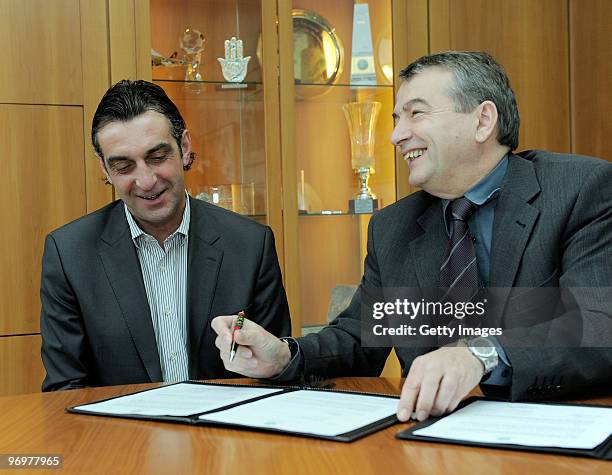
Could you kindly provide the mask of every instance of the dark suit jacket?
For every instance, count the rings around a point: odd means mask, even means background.
[[[529,151],[511,156],[495,211],[491,253],[490,282],[491,287],[577,287],[612,287],[612,164],[592,158],[548,153],[540,151]],[[299,340],[304,357],[304,373],[326,376],[343,375],[379,375],[390,348],[364,348],[361,344],[360,310],[362,292],[371,287],[409,287],[432,288],[439,286],[439,272],[448,240],[445,230],[440,199],[421,191],[407,197],[383,209],[372,218],[369,228],[368,249],[362,283],[346,311],[317,335],[309,335]],[[612,383],[612,337],[610,333],[612,308],[609,300],[582,310],[583,333],[602,331],[598,348],[527,348],[514,344],[506,346],[503,336],[499,338],[513,369],[511,399],[531,399],[557,397],[587,386]],[[405,375],[415,357],[434,348],[396,348]],[[519,333],[526,338],[530,332]]]
[[[117,201],[54,231],[47,236],[42,265],[41,294],[42,308],[41,317],[42,357],[47,373],[42,387],[44,391],[83,386],[93,386],[162,381],[158,351],[140,265],[121,201]],[[187,319],[189,374],[190,379],[219,378],[237,376],[225,370],[214,342],[216,335],[209,324],[214,316],[232,314],[248,307],[248,317],[278,336],[290,334],[289,312],[271,230],[267,227],[218,207],[190,198],[191,218],[189,230],[187,280]]]

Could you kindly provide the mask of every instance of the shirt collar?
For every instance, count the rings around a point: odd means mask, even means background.
[[[508,162],[508,154],[506,154],[493,170],[480,180],[470,189],[464,195],[468,200],[477,205],[481,206],[492,199],[496,197],[501,188],[501,185],[507,170]],[[444,214],[446,215],[447,208],[451,200],[443,199],[442,201]]]
[[[508,154],[506,154],[493,170],[480,180],[469,190],[463,195],[473,203],[480,206],[496,198],[501,188],[501,185],[507,169],[508,163]],[[445,223],[445,227],[449,236],[451,231],[450,222],[448,215],[448,207],[451,201],[444,198],[442,201],[443,214]]]
[[[508,155],[506,154],[493,170],[490,172],[471,188],[464,196],[473,203],[480,206],[487,202],[501,189],[501,185],[507,169],[508,161]]]
[[[132,239],[136,247],[140,247],[138,243],[144,235],[153,238],[147,234],[140,228],[125,203],[124,204],[124,209],[130,230]],[[185,237],[188,235],[190,222],[190,207],[189,196],[186,192],[186,202],[181,223],[178,227],[166,240],[167,241],[177,234]]]

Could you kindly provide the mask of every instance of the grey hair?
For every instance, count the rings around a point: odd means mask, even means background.
[[[454,82],[449,91],[449,95],[454,99],[456,106],[456,111],[463,113],[471,111],[484,101],[490,101],[494,103],[498,112],[498,124],[497,141],[502,145],[508,146],[512,152],[518,147],[519,137],[520,118],[515,95],[508,78],[502,66],[490,55],[484,52],[454,51],[449,51],[421,57],[400,71],[399,78],[405,81],[422,72],[429,67],[439,66],[450,70],[454,76]]]

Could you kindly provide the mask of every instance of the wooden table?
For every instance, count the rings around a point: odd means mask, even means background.
[[[399,424],[351,443],[343,443],[249,431],[91,416],[64,413],[66,407],[155,386],[148,384],[86,389],[42,394],[32,394],[0,398],[0,454],[60,454],[64,456],[63,469],[41,473],[107,473],[186,474],[191,473],[252,474],[344,474],[361,473],[384,474],[512,474],[611,474],[612,463],[583,458],[429,443],[401,441],[394,439],[395,434],[411,424]],[[396,378],[341,378],[336,380],[336,388],[399,394],[402,381]],[[593,403],[612,404],[612,397],[588,401]],[[21,469],[11,473],[26,473]]]

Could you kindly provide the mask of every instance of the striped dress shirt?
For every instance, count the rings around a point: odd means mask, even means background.
[[[188,363],[186,321],[186,298],[188,234],[190,219],[190,207],[188,197],[180,226],[163,242],[163,249],[155,238],[141,230],[125,205],[125,211],[131,234],[139,259],[156,339],[163,379],[166,383],[188,380]]]

